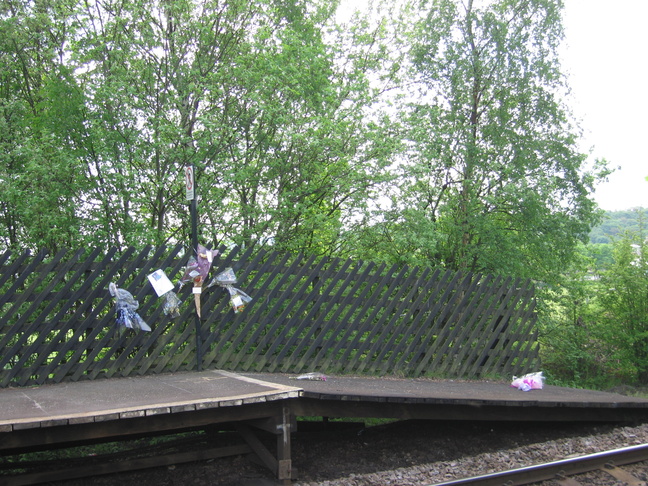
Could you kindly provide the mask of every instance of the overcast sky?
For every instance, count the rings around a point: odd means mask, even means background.
[[[597,189],[595,198],[601,208],[608,210],[622,210],[640,206],[648,210],[648,147],[646,143],[648,129],[647,60],[648,39],[645,25],[648,18],[648,0],[565,0],[565,43],[563,71],[569,72],[573,98],[572,106],[585,132],[584,150],[593,147],[593,156],[607,159],[613,167],[621,166],[619,170]]]

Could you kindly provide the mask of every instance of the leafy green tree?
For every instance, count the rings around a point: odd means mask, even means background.
[[[70,40],[66,27],[66,20],[72,10],[68,2],[16,2],[4,2],[0,8],[0,144],[2,148],[0,156],[0,237],[6,245],[17,248],[36,247],[56,248],[78,240],[80,225],[76,214],[82,169],[73,149],[74,137],[82,127],[83,100],[72,72],[66,64],[62,46]]]
[[[543,365],[553,379],[565,384],[597,388],[609,388],[616,385],[645,385],[648,381],[648,270],[644,216],[640,214],[638,231],[626,233],[611,245],[589,244],[582,248],[569,271],[564,274],[562,284],[541,288],[543,306],[549,307],[542,313],[541,326],[541,335]],[[612,247],[611,254],[603,258],[598,254],[600,246]]]
[[[598,213],[591,196],[596,181],[608,173],[604,161],[592,172],[585,171],[585,155],[577,150],[578,133],[562,100],[566,89],[559,65],[557,51],[562,36],[561,3],[541,0],[501,0],[490,2],[431,0],[415,4],[421,8],[413,9],[420,18],[411,37],[412,78],[420,92],[404,120],[408,127],[408,151],[401,166],[402,179],[390,210],[384,213],[384,223],[377,226],[377,232],[386,232],[393,241],[429,233],[428,242],[422,241],[410,253],[416,261],[424,260],[459,270],[527,276],[546,281],[554,280],[567,265],[578,242],[586,237],[592,225],[598,221]]]
[[[620,376],[609,373],[609,349],[606,342],[600,339],[600,324],[601,306],[598,297],[598,278],[605,267],[599,266],[600,258],[590,244],[580,244],[573,260],[570,265],[552,285],[540,284],[537,290],[539,298],[539,342],[543,369],[552,383],[585,388],[608,388],[618,383]]]
[[[280,34],[264,32],[254,41],[262,45],[253,50],[242,71],[234,73],[238,88],[243,90],[241,113],[235,112],[226,125],[236,127],[237,136],[218,164],[205,170],[220,183],[210,186],[212,194],[219,190],[226,205],[220,226],[216,216],[211,217],[214,236],[225,233],[231,241],[246,245],[252,242],[270,242],[278,249],[322,253],[339,252],[340,235],[356,209],[365,205],[368,191],[386,176],[385,169],[391,150],[390,137],[383,137],[390,125],[366,119],[364,111],[380,95],[368,85],[368,78],[381,66],[382,56],[366,46],[380,42],[380,31],[369,25],[350,26],[346,31],[329,26],[333,10],[323,6],[315,15],[307,16],[303,5],[289,11],[293,29]],[[264,65],[264,71],[251,77],[247,66]]]
[[[642,219],[639,232],[626,234],[623,239],[614,244],[614,264],[602,275],[600,300],[603,310],[602,323],[605,341],[610,345],[610,353],[623,369],[632,369],[637,381],[643,384],[648,384],[648,245],[646,241],[645,225]]]
[[[184,199],[183,168],[192,163],[197,171],[201,240],[242,244],[270,243],[285,250],[330,253],[340,248],[340,234],[354,223],[354,214],[367,204],[368,192],[387,176],[386,169],[393,147],[389,118],[367,114],[382,92],[371,84],[376,77],[387,83],[382,25],[358,18],[344,30],[333,22],[337,2],[292,0],[233,0],[226,3],[213,0],[146,2],[111,0],[96,2],[13,0],[0,6],[2,98],[2,137],[0,213],[4,246],[111,245],[139,245],[189,240],[188,204]]]
[[[256,66],[249,62],[253,34],[265,24],[278,28],[269,4],[234,1],[227,4],[205,0],[194,5],[180,0],[172,0],[158,4],[114,1],[88,5],[75,21],[85,29],[83,40],[76,44],[76,55],[83,62],[81,76],[88,95],[88,109],[94,135],[86,153],[87,175],[96,181],[88,198],[88,219],[94,222],[100,235],[114,244],[164,243],[169,240],[189,241],[187,206],[183,192],[183,169],[190,164],[196,165],[206,213],[223,212],[224,191],[210,191],[212,181],[202,177],[211,170],[217,182],[232,168],[225,165],[232,157],[232,149],[243,135],[237,130],[252,102],[246,99],[241,75],[262,78],[263,64]]]

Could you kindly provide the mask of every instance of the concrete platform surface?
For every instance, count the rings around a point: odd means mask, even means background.
[[[301,389],[295,385],[266,382],[232,373],[213,371],[152,375],[130,378],[120,378],[64,383],[34,387],[0,389],[0,432],[52,425],[83,423],[95,421],[135,417],[219,407],[298,397]]]

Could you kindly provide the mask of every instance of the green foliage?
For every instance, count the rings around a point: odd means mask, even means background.
[[[589,173],[583,171],[584,156],[576,150],[577,133],[560,98],[565,88],[555,54],[562,35],[560,3],[501,0],[487,5],[441,0],[388,8],[338,26],[333,22],[337,3],[263,0],[227,2],[174,0],[158,6],[139,2],[34,2],[19,0],[0,8],[0,145],[0,237],[4,247],[161,244],[170,241],[189,241],[188,206],[183,196],[182,168],[191,163],[197,167],[201,240],[249,245],[266,243],[287,251],[357,256],[365,259],[533,277],[544,282],[555,282],[598,215],[589,196],[594,183],[608,172],[604,162]]]
[[[79,161],[69,146],[80,121],[79,115],[81,98],[70,70],[61,63],[60,45],[65,38],[61,17],[69,11],[64,3],[52,9],[44,4],[38,9],[26,3],[16,2],[0,9],[0,144],[2,148],[0,158],[0,236],[8,246],[19,247],[28,241],[32,247],[58,248],[62,241],[74,241],[79,231],[79,222],[75,215],[75,195],[79,178]]]
[[[601,223],[592,228],[589,237],[591,243],[609,244],[623,236],[627,232],[635,233],[639,231],[639,219],[644,210],[639,208],[621,211],[606,211],[603,216]]]
[[[613,245],[609,243],[591,243],[581,246],[580,251],[587,255],[592,260],[589,269],[592,277],[600,276],[600,272],[610,267],[614,263],[613,250]]]
[[[0,117],[2,153],[0,160],[0,238],[3,246],[12,248],[70,245],[140,245],[189,240],[188,204],[184,199],[183,168],[192,163],[197,169],[201,239],[245,245],[271,243],[287,250],[330,253],[339,248],[339,235],[357,211],[366,205],[371,188],[387,177],[386,168],[395,144],[387,117],[366,116],[365,109],[382,96],[370,80],[387,65],[382,28],[358,17],[348,29],[334,26],[335,2],[276,1],[268,0],[218,2],[173,0],[162,4],[135,2],[34,2],[19,0],[0,8]]]
[[[555,281],[599,215],[589,196],[594,183],[608,171],[603,162],[590,173],[583,171],[584,156],[576,150],[578,136],[560,96],[565,92],[556,52],[562,34],[560,3],[501,0],[484,4],[443,0],[406,4],[399,9],[385,2],[369,15],[355,15],[345,26],[334,23],[337,2],[296,0],[170,1],[159,4],[110,0],[103,2],[39,2],[17,0],[0,8],[0,239],[2,247],[118,246],[190,241],[189,208],[184,198],[183,169],[189,164],[196,166],[201,240],[245,246],[263,244],[286,250],[530,277],[546,282]]]
[[[543,364],[550,375],[560,383],[598,388],[609,388],[620,384],[631,385],[645,385],[648,381],[648,258],[644,219],[639,217],[639,231],[627,233],[612,245],[607,257],[601,258],[596,245],[587,245],[580,254],[579,260],[564,277],[563,286],[543,289],[545,306],[541,328],[542,352]]]
[[[596,182],[608,172],[603,161],[591,172],[584,172],[585,155],[577,151],[578,134],[559,95],[565,91],[556,51],[562,36],[560,3],[503,1],[483,3],[440,0],[421,3],[423,8],[414,12],[415,27],[407,40],[411,44],[410,79],[421,92],[402,113],[402,123],[406,127],[407,151],[400,164],[398,187],[391,187],[392,203],[381,212],[379,222],[363,233],[371,252],[386,251],[385,260],[405,260],[469,271],[524,276],[547,282],[556,280],[572,258],[578,242],[584,239],[599,216],[590,195]],[[410,241],[405,252],[399,244]]]
[[[608,271],[603,274],[601,281],[602,289],[601,302],[605,312],[602,317],[602,323],[608,332],[605,337],[615,351],[612,355],[621,362],[631,366],[638,381],[643,384],[648,383],[648,245],[646,241],[646,235],[642,230],[637,233],[628,234],[615,246],[614,263]]]

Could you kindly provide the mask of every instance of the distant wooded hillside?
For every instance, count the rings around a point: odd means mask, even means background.
[[[635,232],[639,230],[640,224],[640,218],[644,217],[644,231],[645,227],[646,209],[642,208],[635,208],[630,210],[618,211],[606,211],[602,224],[594,228],[590,234],[590,243],[610,243],[615,239],[620,238],[626,231]]]

